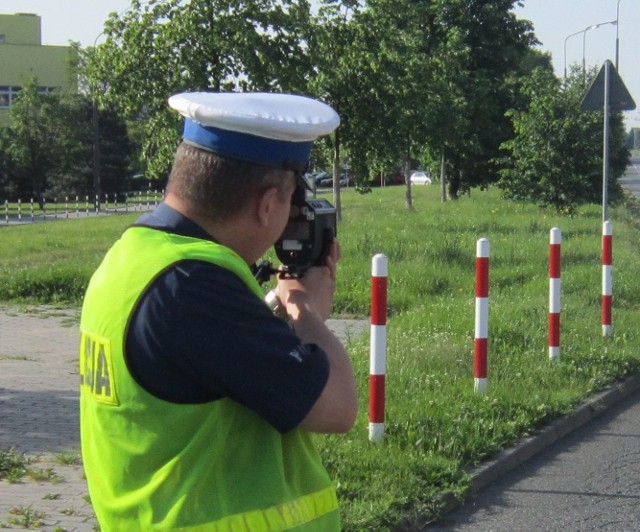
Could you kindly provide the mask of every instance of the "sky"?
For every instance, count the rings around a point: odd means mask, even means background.
[[[618,72],[640,109],[640,63],[634,56],[640,53],[640,0],[524,0],[524,6],[516,8],[516,16],[533,21],[535,34],[541,43],[540,50],[551,52],[554,68],[558,76],[562,76],[566,65],[568,70],[572,64],[582,65],[584,43],[584,57],[587,68],[596,65],[599,69],[607,59],[616,62],[616,37],[619,43],[618,62]],[[70,41],[77,41],[86,47],[100,42],[104,22],[111,11],[121,13],[129,7],[131,0],[0,0],[0,14],[37,13],[41,18],[43,44],[56,45],[66,45]],[[640,110],[625,112],[626,127],[640,127]],[[583,31],[591,26],[617,20],[619,25],[605,24],[594,29]]]

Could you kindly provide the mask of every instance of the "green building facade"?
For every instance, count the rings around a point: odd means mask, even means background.
[[[57,90],[66,91],[70,89],[71,77],[69,70],[69,59],[72,48],[68,46],[57,46],[41,45],[41,18],[34,14],[18,13],[16,14],[0,14],[0,126],[6,126],[9,122],[9,110],[15,97],[27,79],[36,78],[41,91],[46,92]]]

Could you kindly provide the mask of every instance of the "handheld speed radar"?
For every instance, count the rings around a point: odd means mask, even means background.
[[[312,266],[322,265],[330,244],[337,235],[336,210],[325,198],[306,198],[306,191],[303,185],[298,184],[293,194],[289,220],[281,236],[275,244],[276,255],[283,265],[281,273],[291,277],[302,277],[307,269]]]

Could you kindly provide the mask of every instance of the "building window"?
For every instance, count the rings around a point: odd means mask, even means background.
[[[11,87],[4,87],[0,86],[0,108],[6,108],[10,107],[11,97]]]
[[[0,109],[6,109],[10,108],[15,101],[22,87],[0,86]],[[50,94],[56,91],[56,87],[38,87],[38,93],[43,94]]]
[[[0,86],[0,108],[9,108],[15,100],[21,89],[20,87]]]

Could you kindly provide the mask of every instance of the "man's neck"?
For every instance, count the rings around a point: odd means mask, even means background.
[[[209,218],[193,211],[188,205],[177,196],[168,192],[163,202],[185,216],[198,225],[210,236],[217,242],[231,249],[237,253],[249,264],[254,264],[260,256],[254,257],[255,254],[252,236],[255,236],[255,231],[249,227],[248,221],[242,216],[238,216],[233,219],[223,223],[215,222]]]

